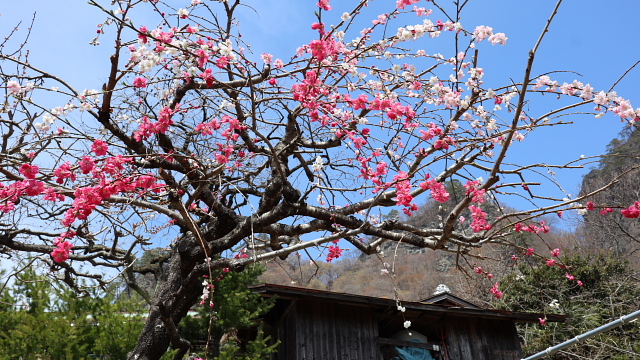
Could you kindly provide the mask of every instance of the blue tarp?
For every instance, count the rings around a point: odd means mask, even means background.
[[[429,350],[425,349],[409,347],[397,347],[395,349],[398,354],[399,355],[392,360],[436,360],[432,356]],[[416,342],[420,342],[415,340],[414,340]]]

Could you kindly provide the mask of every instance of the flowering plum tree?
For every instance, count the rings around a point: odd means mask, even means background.
[[[196,302],[214,303],[207,298],[216,274],[313,247],[326,252],[328,261],[339,257],[345,244],[372,255],[387,241],[467,255],[488,243],[507,243],[512,232],[545,232],[549,228],[535,219],[542,215],[577,208],[592,192],[576,198],[555,198],[536,192],[531,174],[580,164],[512,164],[504,161],[510,149],[536,129],[564,124],[566,116],[583,111],[600,117],[609,113],[631,123],[639,118],[627,99],[578,81],[561,83],[549,74],[532,74],[532,67],[538,48],[556,12],[557,6],[531,51],[520,81],[488,87],[483,81],[490,68],[480,60],[484,47],[507,44],[508,36],[485,25],[460,23],[461,14],[468,1],[455,1],[450,9],[432,1],[404,0],[382,4],[354,0],[352,10],[335,15],[329,0],[318,1],[317,22],[308,25],[317,38],[300,46],[295,54],[252,54],[242,38],[235,13],[243,6],[240,0],[205,1],[194,0],[177,9],[160,0],[126,0],[101,3],[89,1],[107,16],[92,44],[112,34],[113,51],[101,90],[81,90],[30,61],[24,44],[12,50],[2,46],[0,79],[4,92],[1,116],[1,252],[9,256],[29,252],[50,268],[52,274],[81,291],[78,279],[89,278],[102,284],[110,280],[100,269],[115,268],[150,302],[150,314],[131,359],[159,359],[169,346],[179,349],[176,359],[188,352],[190,344],[180,336],[177,325]],[[395,208],[410,216],[421,199],[430,197],[442,203],[455,202],[436,228],[423,228],[380,217]],[[482,206],[509,195],[545,201],[545,205],[488,217]],[[175,236],[167,252],[144,268],[133,265],[144,246],[168,236]],[[155,272],[162,266],[162,276],[155,295],[135,285],[135,272]],[[158,16],[156,24],[138,23],[132,15],[142,8]],[[456,51],[444,55],[428,49],[439,36]],[[447,181],[464,183],[465,195],[453,199],[447,191]],[[623,216],[640,217],[638,202],[622,212]],[[588,209],[605,210],[608,204],[596,204]],[[471,219],[462,218],[463,211],[471,212]],[[608,183],[593,192],[606,191]]]

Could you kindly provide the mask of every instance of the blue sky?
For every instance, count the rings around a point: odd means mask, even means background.
[[[640,30],[636,17],[640,10],[640,1],[610,1],[605,3],[593,0],[574,1],[566,0],[539,51],[533,74],[539,74],[556,70],[574,71],[582,76],[571,74],[558,75],[558,80],[570,82],[574,77],[599,89],[607,90],[640,56],[637,40]],[[0,5],[0,35],[5,36],[20,20],[24,21],[17,39],[24,34],[34,12],[38,13],[29,43],[32,64],[66,79],[78,89],[93,88],[99,89],[107,76],[111,45],[105,37],[101,46],[96,47],[88,45],[98,29],[96,25],[106,17],[83,0],[52,1],[48,0],[26,0]],[[486,82],[504,83],[510,79],[521,80],[528,51],[534,44],[548,16],[555,5],[555,1],[489,0],[472,0],[462,20],[465,27],[472,29],[477,25],[490,25],[498,32],[504,32],[510,38],[506,47],[483,46],[481,54],[481,65],[489,70]],[[314,21],[315,0],[261,0],[250,2],[254,10],[245,8],[239,15],[245,39],[256,54],[267,52],[286,59],[301,45],[313,39],[317,33],[311,30],[309,24]],[[612,116],[597,120],[590,116],[576,117],[577,125],[537,132],[524,142],[515,146],[508,162],[564,162],[582,155],[590,156],[600,154],[621,129],[622,124]],[[640,81],[640,67],[631,73],[616,88],[619,94],[632,100],[635,107],[640,106],[640,95],[634,83]],[[327,23],[336,22],[343,11],[348,10],[355,1],[331,1],[335,9],[324,16]],[[560,178],[568,192],[575,194],[584,171],[574,171]],[[370,11],[392,10],[395,0],[374,0]],[[175,7],[187,7],[189,0],[172,0]],[[133,17],[137,25],[154,25],[151,21],[145,24],[146,18]],[[445,54],[451,54],[451,48],[436,49]],[[430,3],[422,1],[417,5],[431,8]],[[111,1],[103,1],[107,6]]]

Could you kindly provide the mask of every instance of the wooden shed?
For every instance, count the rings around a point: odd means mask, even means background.
[[[254,291],[266,297],[276,296],[275,307],[264,317],[265,329],[274,339],[280,341],[278,352],[272,359],[277,360],[320,360],[333,359],[356,360],[375,360],[398,359],[398,349],[428,349],[426,357],[441,360],[520,360],[523,356],[515,325],[518,322],[537,322],[546,315],[535,313],[519,313],[481,308],[449,293],[445,293],[417,302],[405,302],[400,305],[406,309],[401,313],[395,300],[278,285],[266,284],[253,287]],[[426,341],[416,342],[399,339],[396,335],[405,331],[404,325],[407,320],[411,322],[408,333],[426,335]],[[546,314],[547,321],[565,321],[565,316]]]

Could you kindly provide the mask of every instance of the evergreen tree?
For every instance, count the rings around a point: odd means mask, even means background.
[[[267,300],[250,290],[249,286],[256,284],[258,278],[264,271],[264,267],[259,265],[248,266],[243,272],[223,272],[219,274],[207,298],[203,300],[199,307],[197,316],[187,316],[180,325],[180,330],[184,338],[195,344],[205,345],[201,352],[195,351],[203,356],[214,357],[219,360],[228,359],[264,359],[277,350],[275,345],[269,345],[270,338],[263,335],[262,324],[256,320],[273,306],[273,300]],[[245,339],[238,333],[244,333],[255,339]],[[206,284],[211,283],[205,278]]]
[[[47,360],[78,360],[99,357],[105,359],[123,359],[134,345],[143,326],[143,318],[130,316],[143,310],[139,304],[127,299],[116,301],[111,293],[93,288],[90,292],[80,295],[70,289],[57,289],[49,279],[30,268],[22,272],[12,287],[4,289],[0,295],[0,360],[36,359]]]

